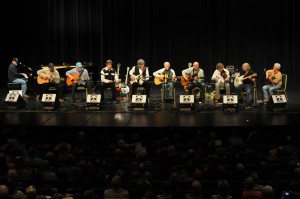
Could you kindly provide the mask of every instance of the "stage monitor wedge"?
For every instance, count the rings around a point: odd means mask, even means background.
[[[133,110],[134,110],[138,111],[147,109],[147,95],[140,94],[142,95],[132,95],[132,106]]]
[[[182,111],[189,111],[194,110],[195,106],[195,99],[194,95],[180,95],[179,102],[179,110]]]
[[[88,94],[86,98],[86,103],[88,111],[89,110],[99,110],[101,106],[100,107],[101,101],[101,94]]]
[[[9,93],[8,93],[5,99],[5,103],[6,103],[8,109],[18,109],[26,107],[27,104],[22,97],[18,92],[11,92]]]
[[[223,95],[223,111],[226,112],[237,112],[238,110],[238,96],[236,95]]]
[[[55,101],[57,101],[56,98],[56,94],[52,93],[44,93],[42,96],[41,103],[42,101],[43,109],[48,110],[54,110],[57,105],[58,102]]]
[[[266,105],[266,109],[269,110],[273,111],[280,110],[285,110],[285,108],[287,104],[287,100],[285,95],[283,94],[279,94],[277,95],[272,95]]]

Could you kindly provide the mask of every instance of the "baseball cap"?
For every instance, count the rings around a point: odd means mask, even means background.
[[[77,69],[79,67],[83,67],[82,66],[81,62],[77,62],[76,65]]]
[[[110,59],[106,61],[106,64],[109,63],[113,64],[111,63],[113,63],[112,60],[110,60]]]
[[[53,63],[49,63],[48,66],[49,68],[53,69],[54,68],[54,64]]]

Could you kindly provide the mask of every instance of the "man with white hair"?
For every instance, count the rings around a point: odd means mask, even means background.
[[[266,76],[267,84],[262,87],[263,93],[263,98],[264,96],[263,102],[266,103],[268,102],[270,97],[273,95],[274,91],[280,88],[281,88],[282,82],[282,74],[280,71],[281,66],[279,63],[275,63],[272,69],[266,71]]]

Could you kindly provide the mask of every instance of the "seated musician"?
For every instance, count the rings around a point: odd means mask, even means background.
[[[113,101],[117,100],[116,99],[116,92],[115,83],[117,83],[121,82],[121,78],[120,80],[116,71],[112,66],[112,60],[107,60],[106,63],[106,67],[103,68],[100,73],[101,77],[101,83],[100,90],[102,101],[105,99],[104,95],[105,89],[110,88],[111,88],[112,98]]]
[[[89,74],[87,69],[82,68],[82,66],[81,62],[77,62],[76,64],[76,68],[74,68],[66,72],[67,81],[67,85],[70,86],[72,86],[72,91],[71,98],[70,102],[73,103],[75,100],[75,93],[78,86],[81,85],[88,89],[88,93],[91,93],[91,88],[92,86],[90,82],[86,80],[90,80]]]
[[[135,94],[138,87],[144,87],[145,91],[145,95],[146,93],[148,100],[150,96],[150,89],[149,82],[148,82],[150,77],[148,67],[145,66],[145,62],[143,59],[139,59],[137,62],[137,66],[133,66],[129,72],[130,77],[131,79],[130,83],[132,86],[132,94]]]
[[[225,68],[223,63],[219,63],[216,65],[216,69],[213,74],[211,80],[214,81],[215,81],[215,92],[216,90],[215,100],[216,102],[220,102],[220,88],[225,88],[226,92],[226,95],[230,95],[230,85],[229,80],[230,76],[229,71]]]
[[[192,92],[193,88],[198,87],[200,88],[200,97],[199,101],[202,102],[204,99],[205,92],[204,73],[203,69],[200,68],[199,62],[195,62],[191,65],[193,66],[183,70],[182,71],[182,77],[181,84],[184,86],[187,86],[189,95],[190,94],[192,94]],[[186,85],[185,84],[186,82]]]
[[[275,63],[273,66],[273,68],[266,71],[266,76],[267,84],[262,86],[263,96],[263,102],[266,103],[268,102],[270,97],[273,95],[275,90],[279,89],[282,85],[282,74],[280,70],[281,69],[281,65],[279,63]]]
[[[28,98],[29,96],[26,94],[27,90],[27,81],[28,77],[27,74],[19,72],[18,63],[19,65],[19,59],[17,58],[13,58],[11,63],[10,64],[8,68],[8,79],[9,83],[21,84],[22,94],[22,95],[24,98]]]
[[[168,62],[164,62],[164,68],[158,70],[152,73],[155,78],[155,84],[157,85],[162,84],[163,94],[164,95],[163,98],[165,102],[171,102],[175,99],[173,99],[174,91],[174,82],[177,80],[176,75],[174,70],[170,68],[170,63]]]
[[[241,93],[242,91],[246,91],[247,98],[246,105],[251,105],[253,101],[253,97],[254,87],[255,77],[258,75],[250,68],[250,64],[248,63],[243,63],[242,66],[242,72],[236,77],[234,81],[234,85],[236,88],[237,93],[239,98],[239,102],[242,102],[242,98]]]
[[[60,75],[58,71],[54,68],[54,64],[53,63],[49,63],[48,66],[48,68],[44,68],[37,71],[37,81],[40,86],[42,94],[49,92],[49,87],[54,87],[56,88],[57,100],[58,98],[60,102],[64,102],[63,95],[63,88],[64,84],[61,81]],[[41,99],[41,94],[39,98]]]

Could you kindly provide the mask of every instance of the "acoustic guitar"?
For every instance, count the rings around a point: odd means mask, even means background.
[[[188,86],[191,82],[193,79],[195,77],[188,74],[185,74],[185,76],[187,79],[187,81],[184,77],[184,76],[179,77],[181,78],[181,84],[183,87]],[[200,79],[202,82],[205,78],[206,77],[200,77]]]
[[[77,84],[80,79],[83,79],[83,81],[86,81],[91,79],[88,77],[84,77],[86,78],[79,77],[79,74],[69,74],[74,78],[72,79],[68,76],[67,75],[66,84],[69,86],[73,84]]]
[[[53,80],[54,83],[55,81],[56,80],[63,81],[66,79],[64,78],[52,78],[51,75],[52,74],[43,74],[47,77],[43,77],[37,76],[37,82],[38,84],[51,83],[51,80]]]
[[[163,79],[158,78],[160,77],[155,77],[154,80],[155,85],[159,85],[163,83],[167,83],[168,81],[169,80],[173,80],[171,81],[176,82],[178,78],[179,80],[181,77],[182,76],[174,77],[168,77],[168,76],[166,73],[165,75],[161,74],[161,77],[162,75]]]

